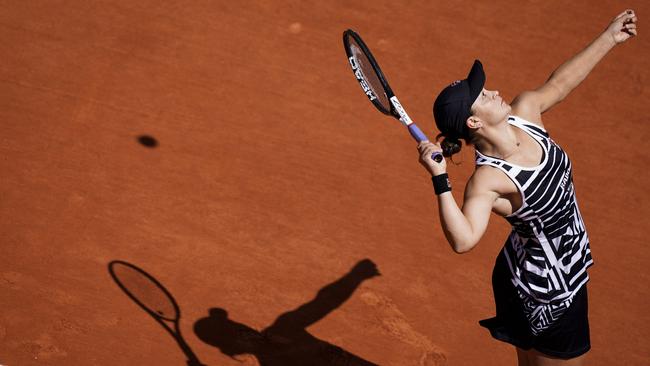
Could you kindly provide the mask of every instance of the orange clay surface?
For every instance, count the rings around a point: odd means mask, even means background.
[[[647,365],[650,358],[648,241],[644,233],[649,215],[648,168],[650,53],[650,2],[642,1],[417,1],[402,6],[396,1],[52,1],[0,1],[0,365],[185,365],[187,357],[174,338],[123,293],[108,273],[109,262],[120,259],[147,271],[169,290],[181,309],[180,329],[188,346],[205,365],[515,365],[514,348],[494,340],[476,321],[494,315],[490,278],[493,262],[509,231],[508,223],[495,215],[480,245],[466,255],[454,255],[444,238],[430,181],[419,162],[415,144],[400,123],[373,110],[353,77],[342,49],[341,34],[349,26],[360,33],[374,52],[403,105],[429,136],[436,134],[431,113],[432,98],[442,87],[466,74],[474,58],[484,61],[488,89],[498,89],[507,99],[543,83],[555,67],[589,43],[626,5],[635,9],[639,18],[639,36],[614,49],[571,96],[543,117],[548,130],[572,157],[577,195],[590,236],[594,260],[589,287],[592,351],[587,355],[588,365]],[[473,166],[473,149],[463,149],[461,165],[448,167],[458,203]],[[146,147],[137,140],[144,135],[157,139],[157,147]]]

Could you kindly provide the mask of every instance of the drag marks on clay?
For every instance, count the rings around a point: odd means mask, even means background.
[[[412,283],[408,284],[408,285],[405,289],[408,294],[416,297],[421,300],[425,301],[430,299],[431,297],[430,291],[431,289],[430,285],[427,284],[422,277],[417,277],[419,278],[414,279]]]
[[[5,287],[16,290],[21,289],[20,284],[24,276],[21,273],[9,271],[0,273],[0,286]]]
[[[67,352],[56,345],[53,341],[52,337],[48,334],[42,334],[36,341],[22,342],[18,347],[20,351],[28,353],[32,359],[49,360],[56,358],[65,357],[67,356]]]
[[[88,334],[90,331],[76,321],[65,318],[61,318],[56,321],[52,327],[53,330],[60,333],[73,334]]]
[[[382,330],[402,342],[421,350],[422,353],[419,359],[418,366],[441,366],[446,364],[446,357],[443,351],[435,345],[424,335],[412,328],[405,316],[389,298],[371,291],[366,291],[361,296],[362,301],[376,310],[376,315]]]

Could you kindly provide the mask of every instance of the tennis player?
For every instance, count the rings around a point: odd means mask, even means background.
[[[481,64],[477,59],[466,79],[453,82],[437,96],[433,108],[435,121],[443,139],[441,143],[423,142],[419,144],[420,161],[431,174],[439,205],[440,219],[445,236],[455,252],[462,253],[472,250],[486,230],[491,211],[505,218],[512,226],[512,230],[496,260],[492,280],[497,316],[479,322],[498,340],[510,343],[516,347],[519,365],[583,365],[585,355],[590,349],[587,294],[588,268],[593,264],[587,234],[575,197],[571,163],[566,153],[550,137],[542,121],[542,114],[568,96],[585,78],[599,61],[615,46],[636,35],[637,18],[632,10],[626,10],[615,18],[603,33],[553,72],[547,82],[536,90],[523,92],[510,104],[506,103],[496,90],[484,89],[485,75]],[[475,147],[476,167],[466,187],[461,210],[452,195],[445,162],[436,163],[431,158],[432,152],[441,151],[447,158],[461,149],[461,139]]]

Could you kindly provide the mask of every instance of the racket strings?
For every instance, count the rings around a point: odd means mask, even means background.
[[[179,316],[178,309],[174,301],[163,287],[152,278],[141,272],[127,266],[122,265],[114,267],[114,273],[125,292],[142,307],[160,317],[167,320],[176,320]]]
[[[352,37],[350,41],[350,50],[354,58],[358,71],[360,71],[360,75],[367,84],[370,89],[379,102],[386,110],[390,110],[391,105],[385,89],[382,82],[368,57]],[[356,78],[360,78],[358,74]],[[365,90],[364,86],[361,87]]]

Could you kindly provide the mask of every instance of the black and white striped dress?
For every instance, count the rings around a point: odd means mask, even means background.
[[[544,129],[516,116],[510,116],[508,122],[524,131],[541,145],[543,153],[542,163],[535,167],[521,167],[497,158],[487,156],[476,150],[476,165],[489,165],[501,170],[514,182],[522,196],[522,206],[506,218],[513,228],[504,246],[503,251],[512,276],[511,280],[524,304],[524,311],[533,334],[538,334],[555,322],[571,304],[574,295],[588,280],[587,268],[593,264],[586,230],[577,204],[572,177],[571,163],[566,153],[552,140]]]

